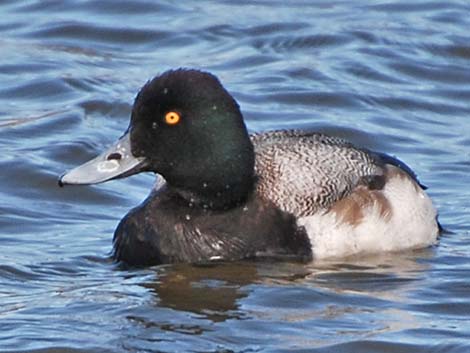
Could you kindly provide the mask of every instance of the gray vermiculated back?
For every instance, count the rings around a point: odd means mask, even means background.
[[[255,171],[258,177],[257,191],[261,196],[270,200],[283,210],[298,216],[306,216],[311,215],[322,209],[328,209],[332,204],[350,193],[363,177],[378,175],[383,175],[382,163],[365,150],[360,149],[343,139],[320,134],[295,130],[289,131],[274,131],[251,135],[256,154]]]

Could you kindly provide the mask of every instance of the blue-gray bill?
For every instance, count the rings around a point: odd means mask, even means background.
[[[135,157],[131,152],[130,140],[129,133],[127,133],[103,153],[82,165],[75,168],[67,172],[60,177],[58,182],[60,186],[69,185],[81,185],[102,183],[109,180],[129,176],[145,170],[146,167],[145,158],[141,157]]]

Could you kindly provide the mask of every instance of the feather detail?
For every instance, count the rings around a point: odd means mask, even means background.
[[[366,151],[358,148],[343,139],[332,137],[317,133],[308,133],[301,131],[291,130],[289,131],[276,131],[250,135],[255,148],[255,172],[258,178],[257,189],[259,195],[273,202],[281,209],[298,217],[312,215],[321,209],[327,209],[337,201],[346,196],[359,184],[363,183],[369,177],[382,176],[384,171],[381,161]]]

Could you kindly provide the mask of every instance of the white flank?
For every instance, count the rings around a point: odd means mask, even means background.
[[[325,213],[319,212],[313,216],[303,217],[298,220],[298,225],[305,227],[311,242],[314,259],[341,258],[361,254],[370,254],[428,247],[436,242],[438,234],[438,228],[436,220],[437,213],[430,198],[421,189],[417,188],[411,178],[395,177],[388,180],[382,191],[385,198],[389,201],[391,208],[391,213],[389,218],[381,216],[379,208],[375,203],[366,206],[362,211],[365,216],[358,225],[353,225],[343,222],[341,218],[333,212]]]

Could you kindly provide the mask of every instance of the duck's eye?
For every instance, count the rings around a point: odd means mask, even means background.
[[[174,111],[170,111],[165,114],[165,123],[169,125],[175,125],[179,123],[181,119],[180,114]]]

